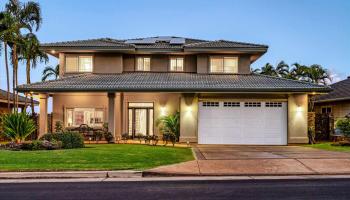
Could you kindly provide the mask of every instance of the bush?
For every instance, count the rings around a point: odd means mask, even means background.
[[[34,150],[53,150],[62,148],[62,142],[58,141],[52,141],[52,142],[45,140],[34,140],[30,142],[17,143],[11,142],[1,146],[0,147],[4,149],[11,150]]]
[[[63,123],[60,121],[56,121],[55,126],[55,131],[58,132],[62,132],[63,130]]]
[[[26,137],[28,136],[36,130],[36,126],[33,120],[25,113],[9,113],[11,114],[6,114],[1,117],[2,124],[4,135],[8,138],[17,143],[20,143],[25,140]]]
[[[180,131],[180,114],[181,113],[177,112],[174,114],[170,115],[161,117],[156,121],[156,125],[157,125],[159,129],[163,134],[170,133],[173,135],[175,135],[175,140],[178,141],[179,141]]]
[[[169,143],[167,142],[171,142],[173,146],[174,146],[177,140],[177,136],[173,133],[167,132],[168,133],[163,133],[163,141],[165,142],[164,145],[165,146]]]
[[[350,136],[350,118],[347,118],[343,119],[339,119],[336,123],[336,128],[340,130],[345,136]]]
[[[60,132],[58,133],[49,133],[44,135],[39,139],[42,140],[46,140],[51,142],[54,141],[61,141],[62,143],[62,147],[63,149],[80,148],[84,147],[84,139],[82,135],[78,132]]]

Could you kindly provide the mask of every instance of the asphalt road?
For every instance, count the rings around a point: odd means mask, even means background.
[[[88,200],[93,199],[118,199],[122,200],[131,199],[140,199],[144,200],[151,199],[227,199],[267,199],[271,200],[276,199],[306,199],[310,200],[327,199],[350,199],[350,179],[322,179],[320,180],[257,180],[211,181],[161,181],[121,182],[97,182],[53,183],[12,183],[0,184],[0,199],[5,200],[18,199],[22,200],[31,199],[38,200],[43,199],[47,200],[80,199]]]

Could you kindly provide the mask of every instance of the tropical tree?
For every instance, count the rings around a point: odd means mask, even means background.
[[[20,113],[14,112],[16,113],[12,113],[4,115],[1,118],[3,128],[3,132],[5,135],[7,137],[13,141],[17,143],[24,141],[26,137],[27,137],[36,130],[36,126],[34,121],[25,113]]]
[[[40,45],[39,41],[36,36],[32,33],[27,33],[29,34],[24,35],[21,43],[21,47],[19,50],[19,60],[23,60],[26,64],[26,74],[27,84],[31,84],[30,73],[30,69],[32,68],[36,68],[38,62],[48,62],[48,58],[47,54],[40,50]],[[34,101],[32,95],[31,96],[31,110],[33,114],[34,112]],[[25,108],[27,105],[27,99],[28,93],[26,93],[25,96]]]
[[[9,74],[8,55],[8,41],[11,37],[11,31],[9,27],[11,27],[10,24],[12,23],[12,19],[9,14],[3,11],[1,12],[0,13],[0,43],[3,43],[4,53],[4,57],[6,73],[7,93],[7,105],[9,113],[10,111],[10,81]]]
[[[179,112],[175,112],[177,113],[171,115],[165,116],[162,117],[157,120],[156,124],[159,128],[162,133],[165,134],[173,134],[176,138],[177,142],[179,140],[180,130],[180,114]]]
[[[290,72],[289,78],[290,77],[292,79],[297,80],[301,80],[306,81],[306,78],[305,77],[307,72],[307,68],[309,68],[305,65],[302,65],[298,63],[293,63],[292,65],[293,67]]]
[[[51,77],[54,77],[56,81],[57,80],[59,76],[59,64],[55,66],[57,67],[47,66],[45,67],[42,73],[42,81],[46,81],[47,80]]]
[[[289,65],[284,62],[285,61],[280,61],[277,65],[275,70],[276,70],[278,76],[281,77],[285,78],[288,77],[289,71]]]
[[[22,38],[21,31],[26,30],[32,32],[35,27],[36,32],[40,27],[42,21],[41,16],[41,12],[39,4],[35,2],[29,1],[25,3],[21,3],[20,1],[16,0],[10,0],[5,6],[5,12],[7,16],[8,14],[8,19],[11,19],[11,23],[8,23],[9,27],[7,33],[8,36],[11,36],[8,39],[10,43],[12,57],[11,59],[13,67],[13,89],[15,111],[18,107],[17,101],[18,103],[18,95],[15,90],[18,84],[18,54],[19,46],[21,42]]]
[[[306,77],[309,82],[316,84],[321,84],[326,85],[333,80],[332,79],[330,75],[330,74],[327,69],[323,68],[322,66],[317,64],[314,64],[307,68],[306,73]]]
[[[276,70],[272,64],[268,63],[266,63],[261,69],[260,74],[271,76],[278,76],[278,74]]]

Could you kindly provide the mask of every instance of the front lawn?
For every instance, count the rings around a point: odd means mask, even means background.
[[[190,148],[169,147],[157,146],[122,144],[104,144],[86,145],[86,148],[77,149],[32,151],[16,151],[0,150],[0,171],[51,171],[74,170],[124,170],[128,169],[141,170],[151,168],[162,165],[165,165],[192,160],[194,159]]]
[[[304,145],[307,147],[317,148],[319,149],[331,151],[337,151],[346,152],[350,152],[350,146],[332,146],[332,143],[330,142],[323,142],[325,143],[321,143],[310,145]]]

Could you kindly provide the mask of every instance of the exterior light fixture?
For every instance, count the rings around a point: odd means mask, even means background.
[[[57,52],[55,50],[51,50],[51,53],[54,54]]]
[[[165,116],[167,114],[166,111],[166,107],[164,106],[160,108],[160,114],[161,116]]]
[[[298,106],[296,110],[296,112],[301,113],[303,110],[301,106]]]

